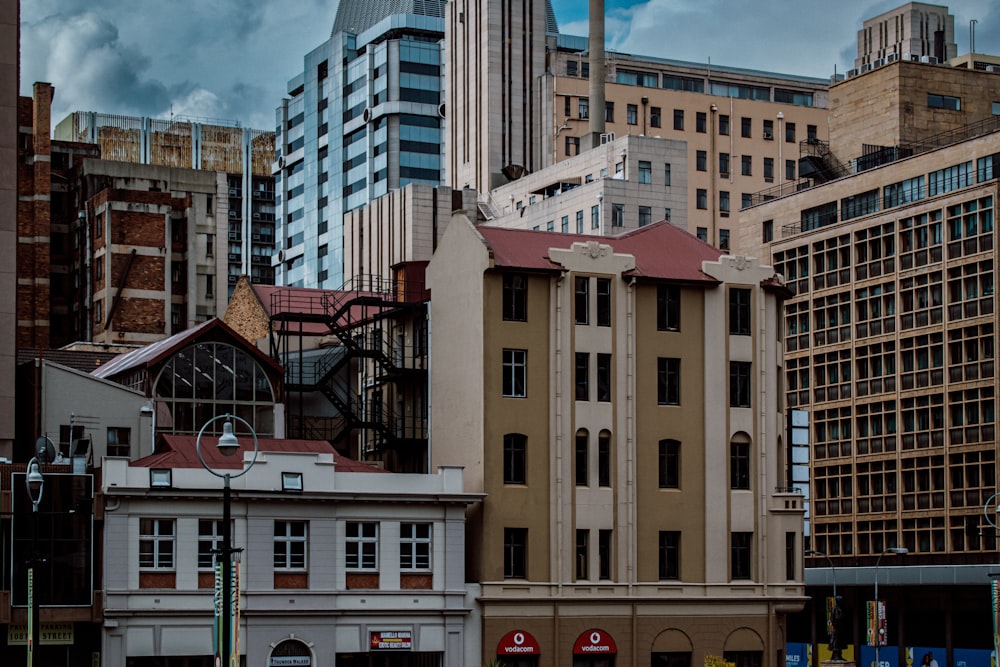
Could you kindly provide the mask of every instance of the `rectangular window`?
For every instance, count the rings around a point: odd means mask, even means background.
[[[730,213],[730,193],[727,191],[719,191],[719,209],[721,213]]]
[[[729,295],[730,316],[729,329],[729,333],[733,335],[750,335],[751,331],[751,290],[742,288],[731,288]]]
[[[591,229],[599,229],[600,225],[600,205],[593,205],[591,208]]]
[[[198,523],[197,563],[199,570],[212,570],[215,564],[216,556],[222,544],[222,521],[216,520],[200,519]]]
[[[505,434],[503,442],[504,450],[504,484],[526,484],[526,436],[518,433]]]
[[[565,156],[575,156],[580,154],[580,137],[567,136],[565,139]]]
[[[679,572],[679,556],[681,532],[677,531],[659,531],[659,579],[664,580],[676,580],[680,579]]]
[[[751,136],[752,119],[748,117],[741,117],[741,136],[745,138],[750,138]]]
[[[583,234],[584,230],[584,212],[581,210],[576,212],[576,234]]]
[[[707,171],[707,152],[699,149],[696,153],[696,170],[701,171]]]
[[[730,443],[730,461],[731,489],[742,490],[750,490],[750,443],[744,442],[734,441]]]
[[[769,157],[764,157],[764,174],[765,181],[769,182],[773,181],[774,175],[774,159]]]
[[[589,577],[589,565],[588,561],[589,543],[589,530],[579,529],[576,532],[576,580],[587,580]]]
[[[934,94],[928,93],[927,104],[929,108],[937,108],[957,111],[961,110],[961,102],[960,98],[952,96]]]
[[[306,570],[306,563],[307,525],[305,521],[287,521],[275,520],[274,525],[273,565],[275,570]]]
[[[696,191],[696,205],[699,210],[707,210],[707,189],[698,188]]]
[[[581,119],[589,119],[589,100],[586,98],[580,98],[578,102],[578,117]]]
[[[662,331],[679,331],[680,327],[680,289],[678,286],[661,284],[657,286],[657,330]]]
[[[590,278],[578,276],[575,279],[575,323],[579,325],[585,325],[589,324],[589,292]]]
[[[638,106],[633,104],[627,104],[627,117],[626,121],[628,125],[637,125]]]
[[[660,357],[657,361],[658,363],[658,404],[663,405],[680,405],[680,359]]]
[[[789,143],[794,143],[796,140],[796,128],[795,123],[791,122],[785,122],[785,141]]]
[[[696,236],[699,240],[703,242],[707,242],[708,231],[706,227],[696,227]]]
[[[706,133],[707,117],[705,112],[696,112],[696,132],[701,133]]]
[[[719,119],[719,134],[727,137],[730,133],[730,115],[720,114]]]
[[[519,274],[503,274],[503,309],[502,315],[504,321],[526,321],[527,276]]]
[[[504,578],[524,579],[527,575],[526,569],[527,563],[527,528],[504,528]]]
[[[560,221],[561,229],[561,233],[569,233],[569,217],[570,216],[566,215],[561,217],[561,223]]]
[[[741,158],[741,175],[748,176],[752,175],[752,156],[748,155],[742,155]]]
[[[597,400],[600,402],[611,402],[612,369],[612,355],[604,353],[597,353]]]
[[[774,235],[774,220],[767,220],[763,222],[763,231],[762,229],[763,242],[768,243],[773,241]]]
[[[680,109],[675,109],[673,113],[674,115],[673,122],[673,126],[674,130],[684,130],[684,110]]]
[[[602,326],[607,327],[611,326],[611,280],[607,278],[597,278],[596,283],[597,295],[596,293],[597,319],[597,326]]]
[[[658,454],[659,488],[679,488],[679,470],[680,442],[672,439],[660,440]]]
[[[345,555],[345,569],[355,571],[374,571],[378,569],[378,542],[379,524],[375,522],[346,522]]]
[[[598,533],[599,539],[598,551],[599,561],[599,578],[603,580],[607,580],[611,579],[612,562],[612,530],[602,529]]]
[[[577,433],[575,439],[575,453],[574,464],[575,482],[576,486],[589,486],[589,432],[585,429],[580,429]]]
[[[651,224],[652,220],[652,209],[648,206],[638,206],[638,226],[641,227]]]
[[[409,571],[427,571],[431,569],[431,523],[400,523],[400,570]]]
[[[526,363],[527,351],[522,349],[505,349],[503,351],[503,397],[513,397],[522,398],[526,397]]]
[[[131,429],[126,427],[107,427],[107,456],[115,456],[130,457],[130,451]]]
[[[598,485],[601,487],[611,487],[611,439],[609,431],[601,431],[598,438]]]
[[[807,127],[807,142],[811,144],[817,143],[818,139],[818,133],[816,125],[809,124]]]
[[[610,101],[606,101],[605,106],[605,122],[614,122],[614,102]]]
[[[752,381],[751,370],[751,362],[730,361],[730,407],[738,407],[747,408],[751,407],[751,387]]]
[[[796,532],[786,532],[785,547],[786,580],[793,581],[796,579]]]
[[[651,184],[651,161],[638,161],[638,180],[640,184]]]
[[[753,533],[745,532],[732,532],[731,553],[731,573],[732,579],[751,579],[752,545]]]
[[[175,524],[173,519],[160,519],[140,518],[139,564],[140,570],[173,570],[175,566]]]
[[[612,227],[620,227],[624,226],[624,204],[614,203],[612,205]]]
[[[763,138],[766,140],[773,140],[773,120],[763,120]]]
[[[589,364],[590,354],[586,352],[575,352],[575,371],[576,375],[575,380],[575,396],[576,400],[589,401]]]
[[[665,176],[664,181],[664,185],[668,187],[671,185],[671,166],[669,163],[665,163],[664,168],[664,172]]]
[[[657,128],[661,127],[661,107],[650,107],[650,127]]]
[[[719,229],[719,250],[729,250],[730,246],[730,231],[727,229]]]
[[[730,153],[719,153],[719,171],[721,176],[725,177],[729,175],[730,169]]]
[[[753,195],[748,193],[741,193],[741,209],[748,208],[753,205]]]
[[[796,178],[796,160],[790,159],[785,161],[785,179],[793,182]]]

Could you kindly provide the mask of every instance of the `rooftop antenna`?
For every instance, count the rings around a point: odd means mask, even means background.
[[[970,23],[970,54],[975,54],[974,39],[975,25],[979,21],[976,19],[971,19],[969,23]]]

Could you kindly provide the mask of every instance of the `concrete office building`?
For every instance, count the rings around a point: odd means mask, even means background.
[[[957,46],[955,39],[954,16],[949,13],[947,6],[916,2],[910,2],[866,20],[857,34],[857,56],[854,62],[854,71],[863,72],[897,59],[920,60],[926,62],[943,63],[957,56]]]
[[[442,101],[441,52],[444,0],[381,0],[374,2],[342,2],[339,6],[330,39],[304,56],[303,72],[288,82],[288,95],[276,112],[277,158],[274,171],[277,185],[278,253],[273,261],[278,285],[338,289],[344,284],[343,214],[408,183],[440,184],[442,177]]]
[[[802,496],[785,488],[782,408],[778,393],[782,352],[770,324],[780,316],[783,289],[771,269],[745,257],[728,256],[665,222],[604,238],[477,226],[460,213],[451,221],[428,269],[433,324],[431,381],[432,461],[464,466],[467,490],[487,494],[469,513],[468,576],[481,584],[483,664],[495,657],[516,665],[701,664],[706,654],[725,655],[739,665],[784,664],[785,616],[804,605],[801,564]]]
[[[983,511],[997,484],[995,421],[997,382],[995,367],[996,322],[995,271],[998,262],[995,225],[1000,167],[1000,114],[1000,74],[899,59],[831,87],[831,151],[852,166],[844,177],[797,182],[794,193],[742,210],[734,247],[771,261],[795,295],[784,304],[784,389],[788,407],[809,410],[811,426],[810,546],[830,558],[815,558],[806,579],[826,591],[837,577],[853,620],[847,643],[864,644],[863,602],[871,596],[875,564],[888,547],[906,547],[910,554],[883,559],[881,596],[889,602],[890,647],[881,652],[895,663],[903,646],[929,646],[958,659],[962,651],[979,651],[966,664],[988,665],[992,638],[989,620],[988,572],[994,569],[997,533],[986,521]],[[822,608],[813,616],[813,639],[822,641]],[[792,632],[807,641],[809,622]],[[866,646],[859,662],[874,657]]]

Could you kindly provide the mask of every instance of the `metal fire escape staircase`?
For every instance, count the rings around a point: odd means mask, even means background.
[[[395,349],[385,326],[392,316],[407,308],[424,308],[422,299],[413,300],[406,298],[423,293],[423,288],[406,287],[397,282],[365,276],[347,283],[342,290],[303,295],[304,290],[280,290],[272,294],[271,312],[272,328],[271,340],[272,356],[285,366],[285,390],[293,392],[320,392],[340,414],[322,436],[335,445],[342,443],[352,432],[360,429],[367,432],[362,453],[369,454],[426,445],[426,431],[422,428],[407,427],[404,419],[393,411],[383,399],[383,387],[388,383],[412,380],[416,376],[426,376],[426,370],[413,363],[407,364],[407,355]],[[298,345],[298,352],[288,352],[287,341],[307,323],[324,326],[339,344],[330,348],[317,359],[307,359]],[[357,387],[354,381],[363,365],[366,370],[367,387]],[[317,436],[304,429],[304,436]]]

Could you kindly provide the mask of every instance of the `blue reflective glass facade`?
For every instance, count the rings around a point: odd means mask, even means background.
[[[336,289],[352,277],[343,275],[343,215],[393,190],[414,182],[438,185],[443,181],[442,110],[442,54],[444,23],[440,16],[395,14],[382,18],[359,34],[335,32],[330,39],[305,56],[303,72],[289,82],[288,95],[277,110],[276,208],[278,223],[275,264],[277,284]]]

